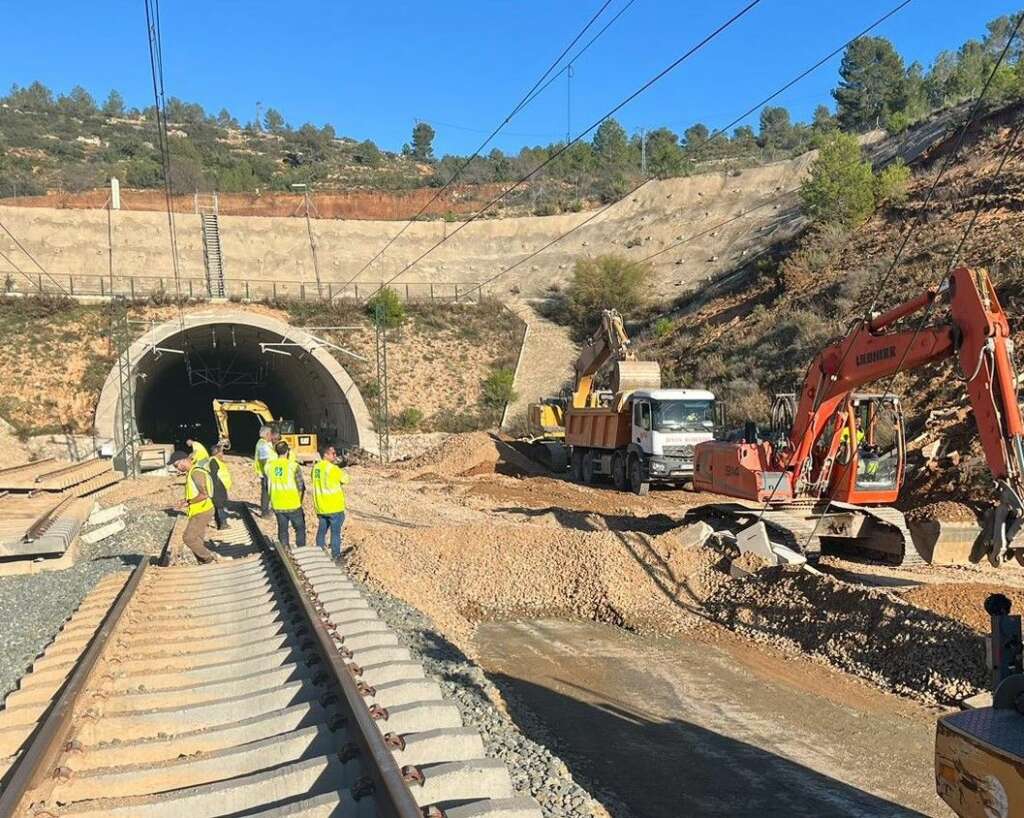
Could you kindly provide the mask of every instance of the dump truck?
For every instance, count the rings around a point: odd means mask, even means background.
[[[661,388],[660,366],[655,362],[637,360],[629,347],[630,341],[617,310],[604,310],[599,328],[584,346],[575,366],[574,388],[565,415],[565,440],[570,452],[569,460],[573,479],[590,484],[602,477],[611,478],[616,488],[644,495],[654,483],[682,484],[692,476],[694,448],[698,443],[712,439],[715,431],[715,396],[707,390]],[[610,390],[594,389],[596,375],[608,364],[614,365]]]
[[[702,507],[700,513],[742,521],[741,533],[780,538],[782,543],[813,555],[828,550],[866,556],[897,564],[929,562],[951,565],[988,558],[995,566],[1013,557],[1024,565],[1024,542],[1013,541],[1024,520],[1024,436],[1009,323],[987,272],[960,267],[939,285],[881,314],[869,315],[854,324],[845,338],[824,348],[810,364],[800,392],[786,405],[777,403],[772,416],[786,420],[766,435],[749,422],[739,440],[698,443],[693,481],[695,489],[726,495],[738,501]],[[894,508],[906,473],[906,443],[900,400],[886,389],[881,395],[856,391],[871,383],[948,358],[957,359],[994,486],[994,501],[982,525],[933,521],[907,524],[901,512]],[[894,325],[923,311],[927,317],[941,298],[949,298],[949,316],[926,326],[920,321],[914,329],[894,329]]]
[[[280,434],[283,441],[287,442],[299,462],[311,462],[318,457],[318,435],[312,433],[296,432],[294,421],[281,418],[276,419],[266,403],[259,400],[214,399],[212,403],[220,440],[227,451],[231,448],[228,421],[229,412],[245,412],[255,414],[265,425],[269,426]]]

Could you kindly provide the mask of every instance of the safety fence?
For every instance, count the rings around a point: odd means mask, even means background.
[[[210,293],[207,278],[180,277],[176,288],[174,277],[108,275],[98,274],[17,273],[0,271],[0,292],[19,295],[64,294],[76,297],[103,297],[122,296],[132,299],[173,300],[179,293],[182,298],[209,299]],[[322,282],[320,286],[310,281],[225,278],[225,298],[232,301],[293,300],[310,301],[336,299],[363,302],[379,290],[384,282]],[[408,302],[477,302],[486,296],[477,282],[422,282],[396,282],[387,286]]]

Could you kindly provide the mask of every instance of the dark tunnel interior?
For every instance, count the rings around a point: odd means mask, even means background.
[[[329,372],[309,352],[297,347],[275,347],[279,352],[263,350],[259,344],[281,342],[281,336],[268,330],[243,324],[216,324],[186,329],[147,351],[136,367],[135,393],[136,419],[141,437],[181,447],[190,436],[209,446],[219,438],[211,401],[216,398],[264,400],[276,418],[294,420],[297,432],[314,432],[324,439],[344,443],[344,433],[347,398]],[[261,422],[256,415],[246,412],[231,412],[228,420],[232,451],[241,454],[253,453]]]

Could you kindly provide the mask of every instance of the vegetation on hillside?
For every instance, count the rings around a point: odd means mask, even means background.
[[[956,52],[941,52],[927,70],[917,62],[907,66],[891,42],[881,37],[861,37],[846,50],[834,96],[836,112],[821,104],[810,123],[793,122],[787,108],[768,106],[761,111],[757,130],[744,124],[730,134],[718,133],[698,121],[679,134],[666,127],[629,135],[615,119],[606,120],[591,136],[563,150],[564,142],[524,147],[514,155],[495,149],[470,161],[459,155],[434,156],[435,129],[420,121],[399,153],[382,150],[373,142],[338,136],[332,124],[291,126],[278,108],[267,108],[260,121],[241,123],[228,111],[206,112],[200,105],[170,98],[167,113],[170,124],[171,183],[175,192],[285,190],[299,182],[321,190],[363,188],[395,189],[444,184],[458,174],[462,183],[506,183],[551,162],[506,203],[542,214],[579,209],[589,203],[614,200],[646,176],[669,178],[709,167],[737,167],[796,155],[836,128],[853,134],[880,127],[897,134],[932,112],[976,95],[1007,41],[1012,25],[1009,16],[990,21],[984,38],[968,41]],[[113,174],[133,188],[155,188],[163,184],[152,108],[129,108],[115,89],[100,103],[80,85],[60,96],[36,81],[0,97],[0,198],[56,191],[76,192],[104,185]],[[1016,98],[1024,93],[1020,43],[1014,43],[988,94],[993,103]]]
[[[1024,254],[1020,249],[1016,211],[1024,193],[1024,167],[1018,155],[1013,156],[994,185],[992,176],[1010,136],[1010,124],[1020,117],[1022,106],[1017,103],[974,132],[923,212],[927,192],[938,172],[942,155],[920,169],[904,194],[890,198],[865,222],[853,227],[835,220],[816,223],[803,235],[722,279],[730,282],[712,294],[697,292],[684,299],[669,316],[653,313],[639,340],[640,355],[660,361],[665,383],[709,387],[726,400],[733,425],[747,418],[765,422],[772,394],[798,389],[811,360],[829,343],[843,336],[854,319],[863,315],[877,294],[879,311],[910,298],[933,284],[948,266],[979,202],[985,206],[958,259],[963,265],[989,268],[1016,335],[1024,328]],[[893,387],[907,408],[910,426],[919,428],[930,409],[960,402],[962,391],[949,362],[898,376]],[[911,240],[883,290],[878,289],[909,224],[915,225]],[[940,304],[931,319],[942,320],[944,309]]]

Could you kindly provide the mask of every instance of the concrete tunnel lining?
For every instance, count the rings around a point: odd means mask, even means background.
[[[210,400],[214,397],[265,399],[274,413],[295,420],[298,427],[326,435],[342,446],[376,450],[368,411],[359,390],[341,364],[307,332],[266,316],[239,311],[225,311],[186,316],[183,323],[173,319],[152,328],[131,345],[130,356],[136,393],[135,414],[140,433],[159,442],[174,442],[177,436],[170,427],[196,418],[202,425],[200,437],[213,443],[215,429]],[[96,410],[95,425],[98,436],[120,443],[119,375],[116,363],[106,378]],[[230,418],[234,451],[249,454],[257,423],[240,415]],[[260,343],[284,341],[301,345],[280,348],[289,356],[261,352]],[[189,387],[185,356],[157,349],[184,349],[183,334],[188,340],[193,387]],[[208,384],[210,370],[219,370],[214,378],[220,385]],[[241,434],[236,445],[236,428]]]

